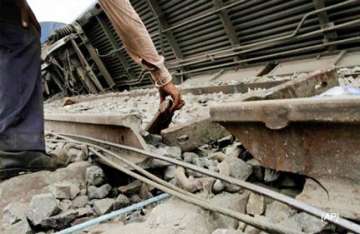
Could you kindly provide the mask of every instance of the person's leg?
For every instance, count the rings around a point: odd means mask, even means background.
[[[45,151],[44,137],[43,136],[44,126],[40,67],[41,63],[40,58],[40,44],[39,39],[32,29],[25,29],[18,25],[2,23],[0,29],[0,104],[0,150],[7,151],[15,151],[30,150]]]
[[[25,29],[19,25],[3,23],[0,23],[0,179],[8,178],[24,171],[36,171],[44,169],[56,169],[59,164],[57,160],[45,154],[43,105],[41,80],[40,73],[40,50],[41,52],[39,38],[33,28]]]

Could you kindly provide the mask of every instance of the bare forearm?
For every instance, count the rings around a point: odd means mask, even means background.
[[[116,30],[129,54],[135,62],[142,65],[151,72],[153,80],[157,86],[161,87],[171,82],[171,76],[164,64],[164,57],[159,55],[147,30],[141,19],[134,9],[129,0],[100,0],[100,4],[108,16]]]

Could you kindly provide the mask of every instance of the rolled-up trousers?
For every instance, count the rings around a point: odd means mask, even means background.
[[[40,69],[41,63],[40,57],[41,49],[39,37],[34,28],[25,29],[19,25],[0,22],[0,151],[45,151],[44,134],[44,126],[43,107],[42,90],[41,73]]]

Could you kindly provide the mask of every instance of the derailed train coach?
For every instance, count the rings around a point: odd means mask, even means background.
[[[268,68],[260,72],[263,75],[281,61],[331,54],[359,49],[360,43],[360,5],[358,0],[274,0],[268,1],[260,0],[131,0],[133,5],[144,22],[158,50],[166,58],[166,62],[177,83],[204,73],[216,74],[218,71],[247,69],[261,64]],[[127,54],[111,23],[99,4],[95,4],[73,23],[56,31],[42,47],[42,74],[44,85],[44,93],[46,97],[59,93],[70,95],[97,93],[151,86],[150,75],[140,66],[134,63]]]

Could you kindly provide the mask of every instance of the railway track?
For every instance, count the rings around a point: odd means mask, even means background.
[[[61,135],[54,133],[48,133],[47,141],[54,142],[69,142],[88,146],[91,152],[95,154],[102,162],[132,177],[180,199],[198,206],[210,211],[217,212],[236,219],[257,228],[270,233],[279,233],[283,234],[302,233],[297,231],[289,230],[288,228],[273,224],[263,219],[259,219],[227,209],[211,205],[205,200],[191,193],[185,191],[159,178],[127,159],[125,159],[120,155],[129,153],[141,155],[153,159],[160,160],[178,166],[189,169],[207,176],[215,178],[231,184],[239,186],[247,190],[263,195],[288,205],[298,210],[302,211],[319,218],[325,217],[328,213],[304,203],[288,197],[284,195],[247,182],[218,174],[188,163],[163,156],[151,153],[131,147],[108,142],[95,139],[84,136],[74,135]],[[332,220],[328,220],[328,222],[355,233],[360,233],[360,226],[343,218],[339,218]],[[116,153],[110,149],[117,149]]]

